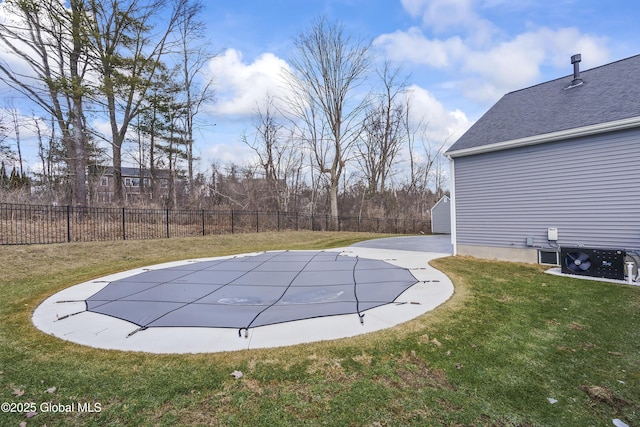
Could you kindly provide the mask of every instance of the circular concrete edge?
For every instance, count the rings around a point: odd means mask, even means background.
[[[205,328],[181,327],[151,328],[132,334],[139,327],[129,322],[104,315],[86,311],[85,300],[111,282],[138,274],[145,271],[163,269],[189,263],[258,255],[250,253],[240,255],[184,260],[135,269],[110,275],[69,287],[49,297],[37,307],[32,316],[32,323],[44,333],[75,343],[101,349],[168,354],[206,353],[289,346],[304,343],[345,338],[389,328],[408,321],[434,309],[448,300],[453,294],[453,284],[446,275],[427,264],[430,260],[451,255],[446,253],[433,253],[357,247],[326,249],[326,252],[339,252],[344,255],[381,260],[410,270],[419,282],[409,288],[397,298],[396,302],[365,311],[364,321],[362,325],[357,314],[330,316],[296,321],[248,329],[248,337],[239,337],[236,328]]]

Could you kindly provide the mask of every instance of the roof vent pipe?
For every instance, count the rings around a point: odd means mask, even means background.
[[[571,57],[571,62],[573,65],[573,79],[570,84],[566,89],[569,89],[578,86],[582,85],[584,83],[580,76],[579,64],[581,61],[581,54],[576,54],[572,56]]]

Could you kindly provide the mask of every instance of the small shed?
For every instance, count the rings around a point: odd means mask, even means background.
[[[450,200],[449,196],[445,195],[431,208],[431,232],[435,234],[451,234],[451,221]]]

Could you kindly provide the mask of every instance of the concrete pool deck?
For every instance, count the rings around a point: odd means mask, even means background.
[[[181,261],[151,266],[114,274],[70,287],[48,298],[34,312],[32,320],[36,327],[46,333],[68,341],[97,348],[155,353],[206,353],[287,346],[304,343],[345,338],[389,328],[417,317],[437,307],[450,298],[453,293],[453,285],[448,277],[428,264],[430,260],[451,255],[450,236],[410,236],[404,237],[377,239],[359,243],[349,247],[325,250],[351,256],[381,260],[408,269],[418,281],[398,297],[395,302],[365,311],[363,325],[357,314],[342,315],[314,318],[258,327],[249,329],[247,336],[240,337],[236,328],[153,327],[132,334],[139,326],[123,320],[87,311],[84,300],[94,294],[112,281],[132,276],[145,271],[161,269],[195,262],[226,258],[221,257]]]

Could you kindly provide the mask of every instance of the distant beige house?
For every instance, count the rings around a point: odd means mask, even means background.
[[[150,171],[146,169],[123,167],[122,169],[123,191],[124,200],[128,202],[143,201],[148,201],[167,196],[169,191],[169,170],[155,170],[153,178]],[[93,166],[90,170],[90,175],[92,178],[91,190],[93,199],[98,202],[109,202],[113,201],[115,184],[113,167],[99,166]]]

